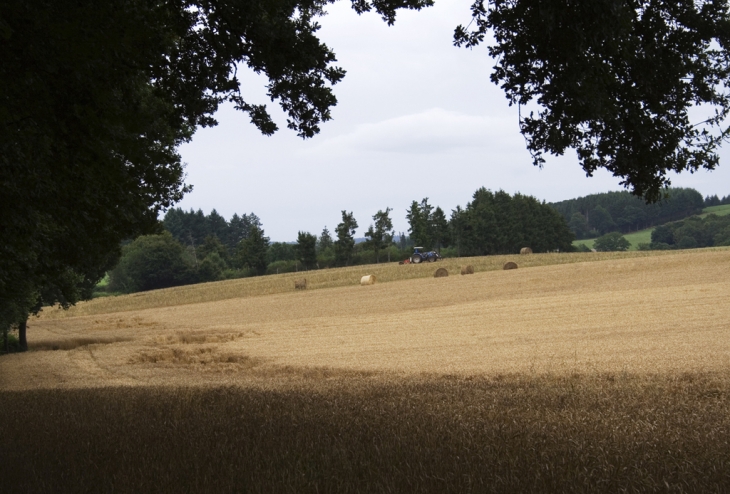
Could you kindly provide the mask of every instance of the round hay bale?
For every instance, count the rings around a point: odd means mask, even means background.
[[[361,277],[360,284],[363,285],[372,285],[376,283],[376,276],[374,275],[366,275]]]
[[[472,265],[461,266],[461,275],[472,274],[474,274],[474,269]]]
[[[303,279],[299,280],[294,280],[294,288],[297,289],[306,289],[307,287],[307,281],[306,279]]]
[[[439,268],[435,271],[434,276],[436,278],[443,277],[447,277],[449,274],[446,268],[441,267],[443,268]]]
[[[517,269],[518,267],[518,265],[514,262],[510,261],[510,262],[505,263],[503,269],[506,270]]]
[[[531,248],[529,247],[524,247],[520,250],[520,254],[522,255],[527,254],[532,254],[533,252]]]

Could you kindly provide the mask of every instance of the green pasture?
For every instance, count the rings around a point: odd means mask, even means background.
[[[629,250],[637,250],[640,243],[651,243],[651,233],[654,228],[650,228],[623,235],[631,244]],[[714,214],[720,216],[730,215],[730,204],[728,204],[704,208],[702,214],[699,215],[700,218],[704,218],[710,214]],[[581,244],[583,244],[592,249],[594,245],[595,238],[593,239],[583,239],[573,241],[573,245],[577,247]]]
[[[699,215],[702,219],[710,214],[714,214],[720,216],[730,215],[730,204],[726,204],[724,205],[714,206],[703,209],[703,213]]]
[[[623,235],[631,244],[628,250],[638,250],[638,245],[641,243],[651,243],[651,233],[654,227]],[[588,248],[592,249],[594,244],[595,239],[583,239],[573,241],[573,245],[576,247],[581,244],[585,244]]]

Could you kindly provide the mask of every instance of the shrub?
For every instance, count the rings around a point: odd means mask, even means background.
[[[651,250],[670,250],[674,248],[674,246],[668,244],[663,242],[652,242],[650,245]]]
[[[598,252],[620,251],[624,251],[628,250],[631,244],[618,232],[613,232],[602,236],[595,240],[594,247]]]
[[[124,247],[122,256],[118,264],[110,274],[109,291],[129,293],[182,285],[193,281],[194,275],[193,268],[182,245],[175,240],[168,231],[160,235],[141,236],[131,243]]]
[[[198,277],[202,282],[215,281],[222,279],[222,274],[228,267],[217,251],[213,251],[205,257],[205,258],[200,264],[198,270]]]
[[[720,231],[713,237],[713,241],[715,246],[730,246],[730,227],[727,227]]]
[[[677,248],[682,249],[690,249],[698,247],[698,243],[696,239],[691,236],[683,236],[677,244]]]

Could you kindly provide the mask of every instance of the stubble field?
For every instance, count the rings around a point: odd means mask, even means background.
[[[428,277],[440,265],[359,267],[218,283],[92,301],[64,313],[52,311],[29,323],[30,353],[0,358],[0,482],[12,491],[34,491],[52,486],[75,491],[131,491],[364,492],[665,491],[730,490],[730,249],[708,249],[676,253],[558,254],[450,260],[442,264],[451,271],[448,278]],[[357,286],[360,275],[375,273],[380,282],[372,286]],[[294,292],[293,279],[307,277],[310,289]],[[459,276],[459,266],[473,263],[476,275]],[[521,268],[507,272],[498,269],[507,260],[515,260]]]

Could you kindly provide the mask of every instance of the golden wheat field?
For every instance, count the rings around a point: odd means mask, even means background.
[[[171,289],[148,294],[102,299],[83,304],[67,313],[54,311],[29,324],[30,354],[5,357],[0,362],[1,389],[13,389],[214,382],[236,383],[239,379],[274,374],[285,369],[399,373],[481,375],[524,373],[717,371],[730,368],[730,250],[721,250],[660,256],[618,258],[601,261],[523,267],[512,271],[493,270],[460,277],[455,266],[450,277],[404,279],[367,286],[352,285],[327,288],[327,282],[337,285],[335,276],[356,281],[368,266],[313,274],[310,289],[257,296],[250,292],[241,297],[199,302],[198,290],[219,290],[232,282]],[[429,274],[437,265],[381,267],[380,280],[388,280],[387,271]],[[237,284],[280,283],[289,289],[294,276],[271,280],[242,280]]]
[[[730,480],[730,248],[691,251],[529,255],[446,260],[441,264],[364,266],[222,282],[90,301],[68,311],[48,310],[28,323],[29,352],[0,357],[0,412],[5,424],[0,439],[0,478],[11,491],[28,492],[51,487],[74,491],[117,490],[283,492],[509,492],[728,491]],[[359,286],[361,275],[376,274],[376,285]],[[447,278],[431,277],[437,266],[449,269]],[[294,290],[294,280],[307,278],[307,290]],[[475,266],[474,275],[458,275],[465,263]],[[520,265],[515,271],[500,269],[509,260]],[[80,472],[73,465],[95,466]]]

